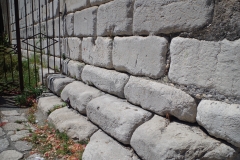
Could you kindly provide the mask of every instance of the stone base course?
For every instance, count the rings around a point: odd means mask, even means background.
[[[79,80],[81,80],[81,76],[83,68],[84,68],[85,64],[77,61],[69,61],[67,67],[68,65],[68,75],[73,78]]]
[[[110,95],[104,95],[102,96],[94,99],[88,103],[87,108],[87,115],[90,120],[94,123],[98,125],[101,129],[115,138],[119,141],[124,144],[129,144],[132,134],[137,127],[145,122],[150,119],[152,115],[151,113],[140,108],[132,105],[125,101],[121,99],[114,97]]]
[[[181,120],[189,122],[196,122],[197,106],[197,105],[194,99],[189,95],[179,89],[156,82],[155,82],[148,80],[131,76],[129,81],[126,85],[124,91],[125,96],[128,101],[134,104],[139,105],[143,108],[147,110],[149,110],[163,116],[165,116],[168,114],[172,115],[176,117]]]
[[[230,143],[240,148],[240,105],[238,104],[229,104],[222,102],[206,100],[202,100],[204,101],[201,101],[198,107],[197,117],[197,121],[199,125],[203,126],[208,132],[211,135],[218,138],[225,140]]]
[[[131,139],[131,145],[136,152],[142,159],[147,160],[159,160],[159,156],[162,159],[185,159],[189,160],[196,159],[201,159],[230,160],[239,158],[239,154],[237,150],[223,143],[208,136],[201,130],[197,127],[183,124],[175,122],[170,123],[167,119],[158,116],[154,116],[151,120],[145,123],[135,130]]]

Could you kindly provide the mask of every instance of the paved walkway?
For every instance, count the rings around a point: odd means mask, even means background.
[[[27,114],[28,109],[19,108],[15,106],[11,97],[0,97],[0,160],[20,160],[18,159],[36,160],[34,159],[40,155],[31,155],[29,154],[32,148],[32,144],[28,142],[21,140],[24,137],[29,136],[34,129],[28,122],[26,112]]]

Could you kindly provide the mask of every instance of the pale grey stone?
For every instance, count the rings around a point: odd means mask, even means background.
[[[211,22],[212,18],[212,14],[214,6],[214,0],[199,0],[195,1],[189,0],[176,0],[170,1],[148,0],[136,0],[134,6],[133,26],[133,30],[134,34],[141,35],[156,35],[162,33],[167,34],[185,31],[193,31],[202,27],[206,25]]]
[[[88,122],[87,118],[79,114],[75,111],[66,107],[59,109],[54,111],[50,114],[48,118],[49,122],[50,122],[55,125],[56,128],[61,132],[66,132],[68,136],[74,139],[78,139],[79,141],[84,140],[88,140],[92,134],[98,130],[98,128],[89,121]]]
[[[96,34],[96,29],[97,17],[97,13],[98,7],[94,6],[95,7],[88,8],[81,11],[75,12],[74,15],[74,36],[82,37],[85,36],[95,36]]]
[[[22,122],[26,122],[27,120],[24,116],[20,115],[22,116],[10,116],[4,117],[1,119],[6,120],[9,122],[17,122],[21,123]]]
[[[112,59],[112,45],[113,41],[111,38],[107,37],[98,37],[95,42],[94,38],[90,37],[86,38],[83,38],[82,47],[82,60],[87,63],[90,64],[101,67],[106,68],[113,68]]]
[[[124,87],[128,81],[129,80],[129,76],[126,74],[117,72],[113,70],[109,70],[96,67],[88,65],[87,65],[83,68],[82,75],[82,80],[86,83],[90,85],[92,85],[98,88],[99,89],[109,93],[117,96],[121,98],[124,98]]]
[[[123,71],[127,72],[134,75],[143,76],[148,76],[152,78],[159,78],[165,74],[166,59],[166,55],[168,50],[168,41],[164,38],[155,36],[143,37],[134,36],[132,37],[114,37],[113,54],[112,52],[113,65],[116,70]]]
[[[3,127],[4,130],[8,131],[15,130],[19,129],[20,130],[24,128],[24,125],[16,123],[6,123]]]
[[[82,114],[86,114],[86,107],[87,105],[91,100],[104,94],[100,91],[81,82],[76,81],[66,86],[63,90],[61,94],[61,98],[65,101],[69,98],[71,106],[75,109],[79,111]]]
[[[179,84],[190,85],[195,85],[199,87],[205,87],[203,88],[213,89],[223,94],[233,96],[240,96],[240,64],[239,62],[240,56],[239,52],[240,48],[240,40],[232,41],[225,40],[217,42],[201,41],[194,39],[183,38],[177,37],[172,40],[170,47],[171,60],[171,64],[169,72],[169,78],[174,82]]]
[[[94,123],[98,125],[101,129],[118,140],[119,141],[124,144],[129,144],[130,142],[131,137],[135,129],[142,124],[151,118],[152,114],[151,113],[133,105],[132,105],[124,100],[114,97],[110,95],[103,95],[90,101],[87,106],[87,115],[90,120]]]
[[[53,70],[49,68],[50,69],[46,68],[42,68],[42,70],[40,67],[38,74],[39,72],[39,82],[44,85],[46,85],[46,79],[48,74],[50,73],[50,74],[55,72],[53,71],[55,70]],[[46,64],[43,65],[46,66],[47,66],[47,62]]]
[[[56,57],[54,59],[54,56],[50,56],[49,59],[49,67],[54,70],[59,71],[60,71],[60,66],[61,62],[60,64],[60,58]]]
[[[138,127],[133,134],[131,141],[131,145],[136,152],[142,159],[147,160],[159,160],[159,156],[162,159],[183,159],[187,160],[198,159],[202,159],[229,160],[236,159],[237,154],[240,154],[235,149],[219,141],[212,138],[207,135],[198,127],[194,126],[190,126],[174,122],[169,123],[167,119],[155,115],[151,120]]]
[[[70,38],[66,39],[66,49],[65,56],[70,59],[79,61],[80,60],[82,59],[82,42],[80,38],[79,38],[73,37],[75,38]]]
[[[15,144],[16,149],[19,151],[27,151],[32,149],[32,144],[30,142],[22,141],[17,141]]]
[[[29,130],[22,130],[20,131],[16,131],[16,133],[10,136],[11,141],[17,141],[25,137],[29,136],[30,132],[29,134]]]
[[[1,111],[2,115],[7,116],[20,116],[20,112],[19,114],[16,110],[11,110],[7,111]]]
[[[81,80],[81,76],[83,68],[84,68],[85,64],[77,61],[72,61],[72,60],[68,62],[68,75],[75,79],[80,80]]]
[[[1,152],[8,148],[9,144],[9,140],[8,142],[7,138],[3,138],[5,139],[0,139],[0,152]]]
[[[113,160],[139,160],[139,159],[136,155],[133,150],[129,148],[122,145],[106,134],[102,131],[98,131],[91,137],[90,141],[84,151],[82,159],[85,160],[108,160],[106,159]]]
[[[1,127],[0,129],[0,137],[4,135],[5,135],[5,133]]]
[[[44,160],[44,157],[43,159],[42,155],[35,153],[36,154],[30,155],[30,156],[25,159],[27,160]]]
[[[55,37],[62,37],[64,35],[63,24],[62,18],[60,16],[60,21],[59,22],[59,17],[57,18],[55,18],[54,21],[54,29]]]
[[[134,1],[132,0],[117,0],[101,5],[99,7],[97,15],[97,35],[100,36],[106,36],[125,35],[132,35],[133,12],[133,5]]]
[[[70,13],[66,15],[65,22],[65,27],[64,25],[65,29],[65,35],[70,37],[73,36],[74,30],[74,14],[72,13]]]
[[[211,135],[218,138],[223,139],[232,144],[238,147],[240,147],[240,135],[239,137],[240,129],[240,105],[238,104],[228,104],[223,102],[207,100],[202,100],[198,106],[197,111],[197,120],[198,124],[205,128],[208,132]]]
[[[159,115],[166,116],[166,114],[169,114],[174,116],[181,120],[194,123],[196,120],[197,109],[197,105],[194,99],[189,95],[179,89],[156,82],[150,80],[146,80],[144,79],[131,76],[130,79],[126,85],[124,89],[124,93],[127,100],[132,103],[138,105],[139,105],[143,108],[154,112]]]
[[[65,86],[68,85],[68,84],[73,82],[74,80],[74,79],[67,77],[63,78],[59,78],[55,79],[53,83],[54,87],[54,88],[53,92],[57,94],[58,96],[62,94],[61,93]]]
[[[85,8],[89,7],[90,3],[89,5],[89,0],[80,0],[82,1],[78,0],[66,0],[66,6],[67,12],[73,12],[77,10],[81,10]]]
[[[47,115],[51,109],[52,110],[55,106],[62,106],[66,104],[58,97],[56,96],[51,96],[49,97],[43,97],[39,98],[38,103],[38,109],[40,109],[44,115]]]
[[[23,154],[17,151],[13,150],[9,150],[5,151],[4,150],[1,154],[0,152],[0,159],[3,160],[18,160],[22,158],[23,158]]]
[[[114,0],[90,0],[90,2],[91,6],[98,5],[99,5],[109,2]]]

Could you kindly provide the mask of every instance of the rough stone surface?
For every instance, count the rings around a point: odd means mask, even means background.
[[[86,65],[83,70],[82,75],[82,80],[86,83],[90,85],[93,85],[99,89],[104,91],[122,98],[124,98],[124,87],[128,81],[129,80],[129,76],[126,74],[117,72],[113,70],[109,70],[96,67],[88,65]]]
[[[106,3],[114,0],[90,0],[90,1],[91,6],[98,5],[102,5],[100,4]]]
[[[49,68],[49,71],[48,68],[43,68],[41,69],[40,67],[38,74],[39,72],[39,78],[40,76],[39,81],[40,83],[44,85],[48,84],[46,82],[47,75],[50,73],[54,73],[54,70],[53,70]],[[47,66],[47,63],[44,65]]]
[[[77,61],[69,61],[68,66],[68,75],[72,77],[73,78],[78,79],[76,80],[81,80],[81,76],[83,68],[84,68],[85,64]]]
[[[211,135],[218,138],[223,139],[232,144],[240,148],[240,134],[239,136],[240,130],[240,105],[238,104],[229,104],[222,102],[216,101],[204,100],[200,102],[200,103],[197,110],[197,120],[198,124],[204,127],[208,132]]]
[[[87,115],[90,120],[94,123],[96,124],[107,133],[109,134],[124,144],[129,144],[130,142],[131,137],[135,129],[146,121],[150,119],[152,115],[151,113],[133,105],[132,105],[124,100],[114,97],[110,95],[103,95],[103,96],[96,98],[89,102],[87,106]]]
[[[231,42],[227,40],[225,40],[218,42],[213,42],[201,41],[194,39],[183,38],[177,37],[179,38],[174,38],[171,42],[170,50],[171,58],[171,63],[169,73],[169,77],[173,82],[186,85],[195,85],[199,87],[202,87],[215,90],[225,95],[236,96],[240,97],[240,56],[239,52],[240,48],[240,40],[235,41]]]
[[[75,12],[74,15],[74,35],[77,36],[95,36],[96,34],[96,29],[97,17],[97,13],[98,7],[94,6],[95,7],[88,8],[81,11]]]
[[[82,1],[76,0],[66,0],[66,6],[67,12],[72,12],[77,10],[81,10],[89,6],[90,4],[89,5],[89,0],[80,0]]]
[[[16,149],[19,151],[27,151],[32,149],[32,144],[28,142],[24,141],[17,141],[15,144]]]
[[[6,120],[9,122],[18,122],[16,121],[21,122],[25,122],[28,120],[23,116],[6,116],[8,117],[4,117],[1,119]]]
[[[16,133],[10,136],[11,141],[17,141],[23,138],[28,136],[30,134],[29,131],[30,130],[22,130],[20,131],[16,131]]]
[[[81,39],[75,37],[73,38],[68,38],[67,40],[66,49],[66,53],[65,51],[66,55],[65,56],[70,59],[75,60],[81,60],[82,58],[82,43]]]
[[[5,135],[5,133],[1,127],[0,129],[0,137],[4,135]]]
[[[179,0],[169,1],[149,0],[147,1],[143,0],[136,0],[134,6],[133,30],[134,34],[139,35],[156,35],[162,33],[167,34],[185,31],[192,31],[200,28],[210,23],[211,21],[214,5],[213,0],[200,0],[196,1],[188,0]]]
[[[82,49],[82,60],[89,64],[105,68],[113,68],[112,59],[112,45],[113,41],[111,38],[105,37],[98,37],[95,42],[94,38],[89,37],[87,38],[83,38]]]
[[[51,96],[49,97],[43,97],[39,98],[38,103],[38,107],[42,112],[45,115],[47,115],[50,110],[54,108],[54,106],[57,106],[65,104],[59,97],[55,96]]]
[[[75,81],[75,82],[72,83],[66,86],[63,90],[61,94],[61,98],[65,101],[69,98],[70,103],[73,108],[77,110],[82,114],[86,114],[86,107],[87,105],[91,100],[104,94],[100,91],[94,88],[84,84],[85,83]]]
[[[17,151],[13,150],[9,150],[5,151],[4,150],[1,154],[0,152],[0,159],[3,160],[18,160],[22,158],[23,156],[23,154]]]
[[[5,138],[4,139],[0,139],[0,152],[1,152],[8,148],[9,144],[8,140]]]
[[[24,125],[16,123],[6,123],[3,127],[4,130],[7,131],[15,130],[20,129],[20,130],[24,128]]]
[[[116,141],[112,138],[107,135],[102,131],[98,131],[91,137],[90,141],[84,151],[82,159],[85,160],[107,160],[105,159],[114,160],[138,160],[139,158],[134,154],[133,150],[123,146]]]
[[[8,111],[1,111],[2,115],[7,116],[20,116],[20,112],[19,114],[16,110],[12,110]]]
[[[133,5],[134,1],[132,0],[116,0],[118,1],[114,1],[101,5],[100,6],[98,10],[97,17],[98,21],[97,22],[97,35],[100,36],[106,36],[125,35],[132,35],[133,12]]]
[[[148,80],[131,76],[130,79],[124,89],[125,96],[128,101],[134,104],[139,105],[143,108],[154,112],[160,115],[165,116],[167,113],[176,117],[181,120],[191,122],[196,122],[197,106],[197,105],[194,99],[189,95],[179,89],[156,82],[155,82]]]
[[[92,134],[98,130],[98,128],[89,121],[88,122],[87,118],[79,114],[75,111],[66,107],[55,110],[51,113],[48,118],[49,122],[53,123],[57,129],[61,132],[66,132],[68,136],[74,139],[78,139],[79,141],[84,140],[88,140]]]
[[[65,35],[71,37],[69,36],[73,36],[74,30],[74,14],[72,13],[69,14],[68,13],[65,19]]]
[[[153,36],[145,37],[141,37],[136,36],[132,37],[114,37],[113,54],[112,52],[113,65],[116,70],[129,72],[131,74],[141,76],[148,76],[152,78],[159,78],[163,75],[165,74],[166,59],[166,55],[168,50],[168,42],[165,38]]]
[[[154,116],[151,120],[145,123],[138,128],[136,130],[133,134],[131,141],[131,145],[136,152],[142,159],[147,160],[159,160],[159,156],[162,159],[187,159],[185,160],[200,159],[230,160],[234,159],[237,160],[238,152],[233,148],[225,144],[206,135],[202,130],[197,127],[173,122],[169,124],[168,120],[158,116]]]

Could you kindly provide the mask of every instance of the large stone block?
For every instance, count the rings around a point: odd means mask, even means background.
[[[98,5],[99,5],[109,2],[114,0],[90,0],[90,2],[91,6]]]
[[[211,22],[214,5],[214,0],[199,0],[195,1],[191,0],[178,0],[170,1],[148,0],[136,0],[134,6],[133,30],[134,34],[139,35],[156,35],[162,33],[167,34],[185,31],[192,31],[200,28],[206,25]]]
[[[39,80],[40,84],[45,85],[46,85],[46,79],[48,74],[50,73],[54,73],[54,70],[53,70],[49,68],[50,69],[46,68],[42,68],[42,70],[40,67],[38,74],[39,72]],[[44,60],[43,62],[43,66],[46,66],[47,68],[47,62],[46,64]]]
[[[93,134],[93,135],[90,139],[90,141],[84,151],[82,159],[85,160],[108,160],[106,159],[113,160],[139,160],[139,159],[136,155],[133,150],[126,147],[122,145],[106,134],[102,131],[97,131],[97,132]]]
[[[151,120],[138,127],[133,134],[131,141],[131,145],[136,152],[142,159],[147,160],[159,160],[159,156],[162,159],[184,159],[188,160],[199,159],[230,160],[237,160],[237,156],[239,159],[239,153],[236,149],[210,137],[203,132],[199,127],[191,126],[186,125],[175,122],[169,123],[168,120],[158,116],[154,116]]]
[[[124,90],[125,96],[128,101],[134,104],[139,105],[143,108],[154,112],[159,115],[166,116],[166,114],[169,114],[174,116],[181,120],[189,122],[196,122],[197,106],[197,105],[194,99],[189,95],[179,89],[156,82],[155,82],[148,80],[131,76],[129,81],[125,87]]]
[[[44,115],[48,115],[49,111],[53,109],[54,109],[55,106],[62,106],[66,104],[58,97],[56,96],[50,96],[48,97],[43,97],[39,98],[38,103],[38,107],[42,112]]]
[[[64,52],[66,57],[70,59],[80,61],[82,58],[82,42],[80,38],[73,37],[75,38],[70,38],[66,39],[65,48],[65,52]]]
[[[66,15],[64,27],[65,27],[65,35],[70,37],[73,36],[74,30],[74,14],[72,13],[70,13]]]
[[[89,102],[86,109],[87,109],[87,115],[90,120],[94,123],[98,125],[101,129],[119,141],[124,144],[129,144],[133,133],[136,128],[151,118],[152,114],[151,113],[133,105],[132,105],[124,100],[114,97],[110,95],[103,95],[103,96],[96,98]]]
[[[82,79],[85,83],[96,86],[99,89],[109,93],[117,96],[121,98],[124,98],[124,87],[128,81],[129,80],[129,76],[127,74],[121,73],[111,70],[104,69],[88,65],[87,65],[83,68],[82,75]]]
[[[203,88],[213,89],[225,95],[236,96],[240,96],[240,56],[239,52],[240,48],[240,40],[232,41],[224,40],[219,42],[215,42],[201,41],[194,39],[182,38],[178,37],[173,39],[170,46],[171,62],[169,73],[169,77],[173,82],[186,85],[195,85],[199,87],[205,87]]]
[[[95,6],[95,7],[88,8],[81,11],[75,12],[74,15],[74,36],[82,37],[87,36],[95,36],[96,34],[96,29],[97,17],[97,13],[98,7]]]
[[[98,10],[97,17],[98,21],[97,22],[97,35],[100,36],[106,36],[125,35],[132,35],[133,12],[133,5],[134,1],[132,0],[116,0],[118,1],[114,1],[101,5],[100,6]]]
[[[48,118],[49,122],[55,125],[56,129],[57,129],[61,132],[66,132],[68,136],[74,139],[76,139],[80,141],[85,140],[89,140],[89,138],[99,129],[89,121],[88,122],[87,118],[81,115],[75,111],[66,107],[55,110],[51,113]]]
[[[94,38],[90,37],[86,38],[83,38],[82,47],[82,60],[87,63],[90,64],[101,67],[106,68],[113,68],[112,59],[112,45],[113,41],[111,38],[99,37],[98,37],[95,42]]]
[[[136,36],[132,37],[114,37],[113,54],[112,52],[113,65],[115,69],[121,71],[125,71],[131,74],[141,76],[148,76],[152,78],[159,78],[165,74],[166,59],[166,55],[168,50],[168,42],[165,38],[153,36],[145,37],[141,37]]]
[[[55,37],[62,37],[64,33],[63,32],[63,22],[61,16],[59,21],[59,18],[55,18],[54,23],[54,27]]]
[[[61,98],[65,101],[69,99],[70,103],[73,108],[77,110],[82,114],[86,114],[86,107],[87,105],[91,100],[104,94],[104,93],[100,91],[81,82],[76,81],[66,86],[63,90],[61,94]]]
[[[239,137],[240,129],[240,105],[238,104],[229,104],[222,102],[216,101],[204,100],[200,102],[200,103],[197,110],[197,122],[207,130],[209,134],[215,137],[226,140],[228,142],[238,147],[240,147],[240,135]]]
[[[81,77],[82,71],[85,65],[84,63],[81,63],[77,61],[69,61],[68,64],[68,75],[78,80],[81,80]]]
[[[90,0],[80,0],[82,1],[78,0],[66,0],[66,6],[67,12],[72,12],[81,10],[90,6],[89,1]]]

